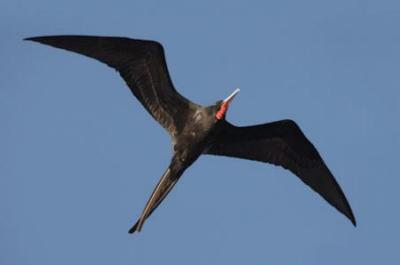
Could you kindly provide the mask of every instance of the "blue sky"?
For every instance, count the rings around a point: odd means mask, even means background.
[[[3,0],[0,4],[0,122],[0,264],[196,264],[393,264],[399,261],[400,232],[398,154],[400,143],[400,74],[399,1],[310,1],[198,1],[194,4],[187,1],[19,1]],[[169,136],[142,108],[115,71],[96,61],[63,51],[21,40],[26,37],[53,34],[109,35],[158,40],[164,45],[169,68],[175,85],[183,95],[201,104],[210,104],[225,97],[237,87],[242,89],[229,110],[228,120],[241,126],[287,118],[296,120],[310,140],[314,143],[346,193],[358,221],[357,228],[289,172],[274,166],[242,160],[207,156],[202,157],[190,168],[164,203],[148,221],[140,234],[128,235],[127,230],[140,214],[155,184],[169,163],[171,149]]]

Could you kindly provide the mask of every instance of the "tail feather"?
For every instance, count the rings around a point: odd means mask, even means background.
[[[137,230],[139,222],[139,220],[134,224],[136,225],[134,225],[130,228],[129,233],[132,234],[136,232],[140,232],[140,230]]]
[[[175,185],[182,173],[182,172],[177,173],[168,168],[161,178],[149,199],[140,217],[133,227],[129,231],[129,233],[140,232],[142,228],[144,223],[146,220],[166,197]]]

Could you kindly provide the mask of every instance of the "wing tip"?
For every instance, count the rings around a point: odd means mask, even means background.
[[[35,38],[37,37],[28,37],[23,39],[25,41],[35,41]]]
[[[351,209],[350,207],[350,212],[348,216],[347,214],[347,216],[355,228],[356,226],[357,228],[357,222],[355,218]]]
[[[343,193],[344,192],[342,192],[344,200],[344,207],[339,207],[335,206],[335,208],[350,220],[354,227],[357,227],[357,222],[350,205]]]
[[[44,42],[46,38],[45,36],[38,36],[34,37],[29,37],[22,39],[25,41],[30,41],[35,42],[44,43]]]

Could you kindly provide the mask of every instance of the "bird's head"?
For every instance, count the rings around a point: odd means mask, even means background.
[[[224,100],[217,103],[217,110],[215,116],[216,120],[223,120],[225,117],[227,111],[231,102],[235,96],[239,93],[240,89],[238,88]]]

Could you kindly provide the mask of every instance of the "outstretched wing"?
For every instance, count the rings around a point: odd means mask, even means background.
[[[308,140],[294,121],[288,120],[283,120],[261,125],[242,127],[237,127],[227,122],[226,121],[221,132],[207,153],[217,155],[228,156],[270,163],[281,166],[289,170],[299,177],[304,183],[308,185],[339,211],[349,218],[354,225],[356,225],[355,219],[349,204],[343,192],[312,143]]]
[[[117,70],[126,82],[132,92],[150,114],[166,129],[173,135],[180,130],[185,121],[179,120],[185,118],[184,114],[196,105],[185,98],[176,91],[169,76],[162,45],[156,41],[136,40],[127,38],[115,37],[79,36],[69,35],[71,36],[54,36],[34,37],[25,39],[78,53],[98,60]]]

